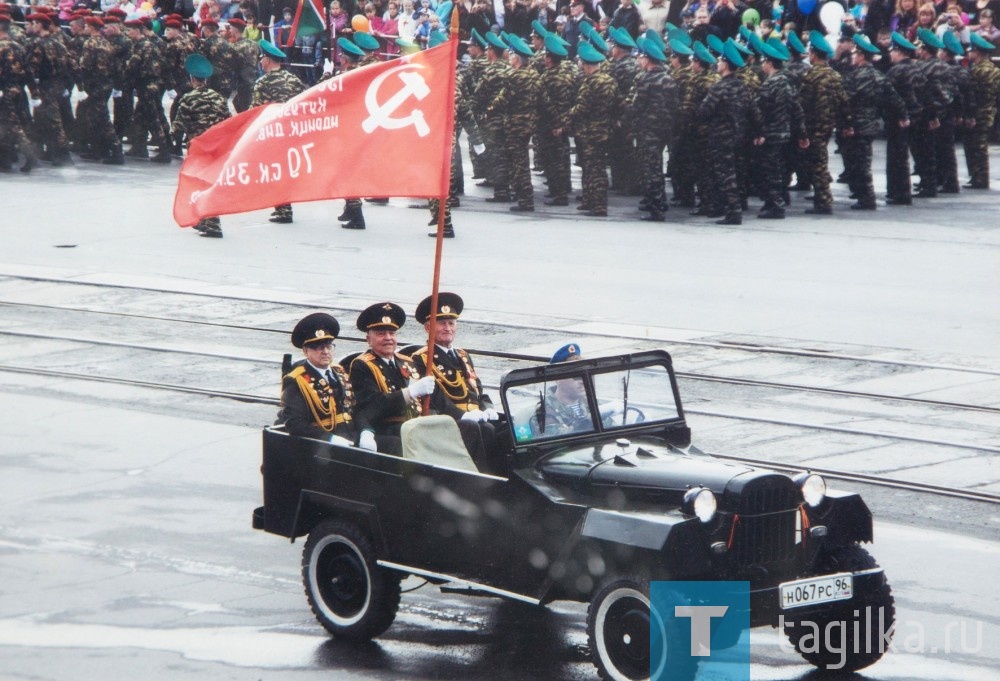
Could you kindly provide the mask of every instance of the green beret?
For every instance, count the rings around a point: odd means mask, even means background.
[[[713,65],[717,63],[716,58],[711,54],[706,46],[699,41],[695,41],[692,47],[695,58],[707,65]]]
[[[487,43],[492,47],[499,50],[503,51],[507,49],[507,47],[497,34],[489,30],[484,36]]]
[[[529,57],[534,55],[533,51],[521,37],[515,34],[508,34],[508,42],[512,51],[522,56]]]
[[[652,29],[647,29],[644,35],[647,39],[651,40],[657,43],[661,50],[666,50],[666,45],[662,35]]]
[[[341,49],[343,54],[350,57],[353,62],[365,56],[365,52],[348,38],[342,36],[337,39],[337,44]]]
[[[605,40],[604,40],[596,30],[591,32],[587,39],[593,46],[603,54],[607,55],[610,51],[610,48]]]
[[[579,30],[580,35],[586,38],[589,38],[591,34],[595,32],[594,25],[588,20],[580,21]]]
[[[937,36],[934,32],[928,29],[922,27],[917,30],[917,35],[920,41],[926,46],[935,50],[944,49],[944,43]]]
[[[638,46],[626,29],[622,28],[611,27],[609,30],[610,37],[613,42],[620,47],[631,50]]]
[[[944,48],[956,56],[964,56],[965,51],[960,40],[954,32],[948,29],[943,35],[943,40]]]
[[[995,50],[995,45],[985,39],[977,33],[970,33],[970,49],[989,52]]]
[[[769,39],[766,43],[770,45],[773,49],[777,51],[783,61],[790,59],[790,53],[788,47],[776,36]]]
[[[373,52],[379,50],[380,47],[378,39],[366,32],[355,32],[353,35],[353,42],[364,51]]]
[[[678,41],[690,48],[693,41],[689,33],[682,29],[676,27],[668,31],[667,36],[670,42]]]
[[[748,42],[752,33],[745,25],[740,25],[738,31],[740,36],[743,40]]]
[[[755,53],[747,46],[740,43],[734,41],[734,44],[741,54],[746,56],[750,56]]]
[[[824,54],[828,58],[833,56],[835,51],[823,35],[817,30],[810,31],[809,38],[810,48],[815,51]]]
[[[258,44],[263,53],[268,56],[277,59],[283,60],[287,58],[286,54],[272,43],[269,41],[261,39]]]
[[[671,39],[669,42],[669,46],[671,50],[675,55],[690,56],[693,54],[693,50],[688,45],[681,41],[676,39]]]
[[[869,54],[879,54],[880,50],[878,47],[872,44],[865,34],[861,33],[856,33],[852,38],[857,47]]]
[[[554,33],[549,33],[545,36],[544,43],[545,51],[552,55],[564,58],[568,56],[568,52],[566,48]]]
[[[732,38],[729,38],[724,45],[722,55],[728,62],[737,68],[742,68],[746,65],[744,59]]]
[[[479,32],[473,27],[470,34],[470,44],[475,44],[482,48],[486,48],[487,44],[485,40]]]
[[[203,80],[211,77],[214,71],[214,67],[208,59],[202,55],[197,53],[192,53],[185,59],[185,68],[190,75],[196,78]]]
[[[893,32],[891,37],[894,48],[915,52],[917,48],[913,43],[908,40],[901,34],[897,32]]]
[[[578,46],[578,57],[584,62],[588,64],[598,64],[605,61],[605,56],[598,51],[594,46],[587,42],[581,42]]]
[[[543,39],[547,36],[548,32],[541,23],[538,19],[532,21],[531,25],[534,33]]]
[[[718,35],[714,34],[708,34],[705,41],[707,46],[714,54],[719,55],[723,54],[724,43]]]
[[[794,51],[802,56],[807,52],[804,46],[796,32],[793,31],[788,34],[786,40],[788,49]]]
[[[779,42],[773,42],[769,41],[763,43],[761,47],[761,52],[764,57],[778,61],[786,61],[789,57],[787,50],[783,53],[778,47],[779,44],[784,49],[784,45]]]
[[[654,41],[649,40],[643,36],[639,38],[637,45],[640,53],[653,60],[660,63],[665,63],[667,59],[664,53]]]
[[[752,50],[758,54],[762,54],[761,46],[763,45],[763,40],[756,32],[751,32],[748,41],[748,45]]]
[[[434,30],[429,34],[428,41],[428,48],[435,47],[448,41],[448,37],[444,33],[439,30]]]

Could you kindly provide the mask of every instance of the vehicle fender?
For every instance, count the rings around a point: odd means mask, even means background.
[[[873,542],[873,520],[872,513],[859,494],[829,490],[826,498],[817,510],[805,506],[811,526],[823,525],[828,529],[824,542],[826,546],[843,546],[855,542]]]
[[[356,524],[369,535],[380,555],[384,554],[385,544],[377,510],[373,505],[310,490],[302,490],[293,525],[294,529],[293,536],[307,535],[317,524],[327,519],[347,520]]]
[[[587,513],[581,534],[584,539],[597,540],[653,552],[657,555],[660,569],[654,570],[654,575],[663,571],[672,578],[701,574],[710,564],[708,535],[699,520],[676,513],[655,514],[631,512],[625,513],[607,509],[590,509]]]

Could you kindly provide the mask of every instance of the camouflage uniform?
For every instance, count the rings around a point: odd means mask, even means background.
[[[639,174],[641,179],[644,206],[650,211],[650,219],[661,219],[668,208],[663,169],[663,153],[673,133],[673,124],[678,104],[678,90],[677,85],[664,66],[658,64],[641,73],[635,80],[626,104],[626,122],[628,129],[634,132]]]
[[[175,116],[181,97],[192,89],[189,76],[185,68],[185,62],[188,56],[198,51],[197,39],[192,35],[185,32],[180,32],[173,38],[167,40],[164,69],[164,85],[167,90],[173,90],[176,94],[170,108],[169,119],[172,123]]]
[[[850,108],[840,75],[827,64],[818,62],[803,77],[799,97],[805,119],[810,145],[807,151],[808,166],[814,190],[814,210],[824,213],[832,211],[833,198],[830,185],[832,181],[829,170],[828,145],[835,127],[843,129],[851,127]]]
[[[611,188],[630,194],[635,194],[639,188],[640,179],[637,172],[638,153],[635,138],[636,130],[624,125],[612,127],[609,152]],[[635,61],[630,55],[607,62],[609,73],[618,85],[620,95],[624,101],[630,94],[639,72]]]
[[[672,203],[686,207],[694,207],[694,194],[690,191],[685,195],[685,189],[681,180],[681,156],[685,148],[685,140],[686,132],[690,127],[682,117],[682,109],[693,74],[690,64],[677,69],[672,69],[670,73],[678,88],[678,104],[673,127],[672,137],[668,144],[670,152],[668,159],[667,174],[670,178],[674,196]]]
[[[219,31],[202,41],[201,52],[213,64],[213,74],[210,78],[207,85],[227,99],[232,94],[237,58],[231,43]]]
[[[904,102],[886,77],[868,61],[848,73],[844,79],[845,88],[851,105],[854,135],[842,141],[842,150],[849,186],[857,201],[854,207],[861,209],[875,209],[876,201],[872,177],[872,143],[880,128],[880,119],[884,118],[886,126],[898,128],[899,122],[908,117]]]
[[[763,213],[770,218],[784,218],[784,209],[787,202],[787,177],[786,162],[790,155],[789,147],[795,142],[806,138],[803,112],[790,80],[782,68],[771,74],[760,86],[754,95],[754,100],[761,117],[761,125],[754,133],[754,137],[763,138],[765,142],[757,148],[757,167],[762,171],[761,187],[764,200]]]
[[[737,149],[737,179],[740,189],[741,200],[744,207],[752,191],[757,195],[762,194],[761,187],[762,176],[751,172],[751,162],[756,156],[751,137],[747,137]],[[735,74],[744,84],[752,100],[763,80],[762,74],[758,73],[759,65],[755,64],[749,64],[737,70]]]
[[[622,100],[616,82],[605,70],[599,70],[585,77],[578,90],[575,103],[569,115],[577,144],[579,162],[582,168],[582,201],[578,209],[588,211],[591,216],[605,216],[607,212],[608,177],[607,173],[609,136],[613,123],[621,116]]]
[[[807,166],[807,152],[792,144],[788,148],[789,154],[786,160],[786,181],[790,184],[792,172],[796,175],[797,183],[797,189],[807,189],[812,185]],[[792,57],[782,70],[788,78],[796,98],[799,92],[803,78],[810,68],[810,64],[792,52]]]
[[[947,89],[952,95],[951,105],[941,120],[941,127],[937,130],[936,140],[937,172],[936,183],[942,193],[959,193],[958,169],[955,148],[957,128],[968,118],[973,118],[975,107],[975,91],[972,89],[968,71],[960,65],[943,62],[947,68],[946,77]]]
[[[575,75],[568,60],[562,60],[554,68],[548,69],[541,75],[541,95],[539,99],[539,140],[550,197],[549,205],[568,205],[568,198],[571,191],[571,164],[569,139],[567,131],[570,127],[569,110],[566,103],[575,101],[578,85]],[[555,136],[553,130],[562,130],[562,134]]]
[[[126,76],[126,68],[132,49],[132,41],[120,32],[109,35],[108,39],[115,51],[114,66],[112,73],[113,102],[112,106],[114,126],[117,137],[121,139],[126,135],[129,129],[134,110],[133,85]]]
[[[475,115],[473,107],[475,90],[484,68],[489,64],[484,55],[472,59],[460,72],[457,87],[461,88],[464,97]],[[473,179],[482,179],[486,177],[484,167],[484,156],[475,152],[470,145],[469,154],[473,169]]]
[[[231,45],[234,55],[234,70],[236,93],[233,99],[233,106],[238,113],[247,110],[251,105],[255,84],[257,78],[260,49],[257,43],[245,37],[243,37]]]
[[[887,203],[907,205],[912,203],[909,157],[910,136],[909,129],[889,125],[886,130],[887,138],[887,159],[886,163],[887,195]],[[888,72],[888,78],[894,89],[902,98],[912,127],[917,121],[924,120],[921,97],[926,85],[926,78],[918,63],[913,58],[906,58],[893,65]]]
[[[133,130],[129,136],[133,146],[128,155],[146,157],[147,133],[149,139],[159,150],[156,160],[170,160],[168,141],[168,126],[162,105],[163,89],[163,55],[157,45],[148,36],[142,36],[135,42],[126,67],[127,79],[134,85],[137,97],[137,103],[133,118]]]
[[[964,146],[968,171],[970,176],[969,188],[986,189],[990,185],[988,144],[989,136],[995,122],[997,110],[997,99],[1000,94],[1000,68],[993,64],[988,55],[984,57],[970,69],[970,80],[973,88],[977,94],[974,115],[975,125],[966,129],[964,135]]]
[[[919,197],[934,198],[937,194],[938,139],[942,129],[930,130],[930,121],[937,119],[943,126],[949,111],[953,97],[949,89],[950,78],[947,65],[934,57],[917,62],[925,73],[926,83],[922,98],[925,115],[914,122],[912,152],[915,171],[920,177]]]
[[[759,122],[757,110],[746,87],[735,73],[720,79],[710,87],[697,111],[698,119],[712,122],[713,130],[708,139],[708,163],[711,174],[711,201],[707,212],[709,216],[725,216],[725,222],[738,225],[741,221],[741,200],[737,177],[737,151],[746,138],[748,122],[751,129],[757,129]]]
[[[492,184],[494,192],[493,202],[509,202],[509,190],[510,180],[506,157],[506,140],[503,117],[498,114],[488,114],[487,110],[493,102],[503,86],[506,72],[512,67],[501,58],[489,63],[484,70],[475,90],[474,101],[474,111],[480,116],[480,130],[485,140],[487,160],[486,165],[488,176],[488,183]]]
[[[33,111],[36,138],[46,149],[47,157],[57,163],[62,165],[69,157],[69,148],[60,108],[60,100],[65,89],[65,82],[70,69],[68,53],[62,42],[53,35],[36,38],[29,42],[27,54],[29,72],[34,77],[34,83],[28,83],[33,96],[42,102]]]
[[[534,69],[526,64],[521,67],[508,69],[505,74],[501,90],[487,110],[489,115],[499,114],[503,121],[511,189],[520,209],[533,210],[534,204],[529,153],[529,143],[537,121],[537,112],[541,83],[540,77]]]
[[[26,54],[24,48],[12,39],[0,39],[0,101],[0,162],[5,168],[9,168],[9,159],[14,158],[18,148],[26,157],[26,162],[22,168],[23,172],[29,172],[34,165],[36,160],[34,149],[22,125],[20,116],[24,97],[24,89],[29,83]]]
[[[286,102],[305,90],[305,86],[297,76],[282,68],[281,68],[276,70],[265,73],[254,83],[250,104],[253,107],[274,103],[281,103]],[[271,216],[272,221],[285,223],[293,221],[293,213],[291,204],[282,204],[276,206]]]
[[[189,148],[191,141],[217,123],[229,118],[230,114],[227,101],[216,91],[205,84],[186,93],[182,96],[170,130],[171,136],[183,135]],[[208,217],[202,219],[194,228],[207,235],[221,236],[221,223],[219,217]]]
[[[711,181],[711,170],[709,164],[704,162],[703,153],[711,134],[712,123],[698,117],[697,112],[710,87],[720,79],[720,75],[707,67],[702,72],[693,74],[686,95],[681,104],[681,117],[687,127],[680,168],[682,196],[693,196],[697,185],[698,208],[695,214],[704,214],[709,211],[710,200],[708,194]]]
[[[89,147],[92,158],[103,158],[120,157],[121,143],[114,130],[109,113],[108,102],[112,93],[112,82],[115,64],[115,47],[99,34],[87,39],[83,46],[79,72],[79,81],[82,89],[87,95],[86,99],[79,102],[77,109],[79,137],[84,146]]]

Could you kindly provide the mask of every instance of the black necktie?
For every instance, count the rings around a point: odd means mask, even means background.
[[[331,386],[335,384],[335,381],[332,373],[330,369],[326,370],[326,378],[328,382]]]

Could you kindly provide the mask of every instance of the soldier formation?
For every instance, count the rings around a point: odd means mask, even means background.
[[[663,221],[671,205],[729,224],[741,224],[750,197],[761,199],[760,219],[784,219],[792,190],[813,189],[809,214],[826,215],[833,211],[828,148],[835,139],[856,210],[875,210],[877,205],[872,179],[872,142],[883,130],[887,139],[887,205],[902,205],[960,190],[955,144],[963,143],[971,189],[989,188],[988,141],[995,124],[1000,70],[992,61],[994,45],[973,32],[964,45],[956,33],[918,30],[914,42],[895,32],[888,47],[875,45],[862,35],[842,36],[835,46],[815,30],[804,44],[794,30],[763,35],[742,25],[737,40],[704,33],[704,43],[672,23],[639,36],[613,24],[602,33],[585,17],[574,24],[573,44],[535,21],[529,43],[516,35],[472,28],[465,58],[459,63],[451,192],[446,205],[445,236],[455,236],[450,215],[464,189],[458,134],[469,136],[474,178],[493,191],[487,202],[507,204],[514,213],[535,211],[532,168],[545,176],[547,206],[570,206],[572,149],[583,174],[576,209],[591,217],[607,216],[609,188],[638,198],[643,221]],[[99,16],[79,9],[63,31],[53,12],[43,7],[25,17],[25,31],[12,20],[10,6],[0,3],[0,170],[9,171],[21,155],[23,172],[30,172],[41,158],[57,166],[69,162],[71,150],[86,159],[120,166],[129,157],[169,163],[192,137],[229,115],[229,98],[235,111],[295,97],[306,85],[284,68],[288,57],[271,43],[246,38],[247,23],[238,17],[221,27],[211,16],[201,22],[199,38],[179,15],[164,17],[162,37],[152,30],[152,20],[131,18],[115,8]],[[336,41],[344,71],[378,62],[379,42],[364,32]],[[361,198],[348,199],[341,221],[346,229],[365,229]],[[203,236],[222,236],[217,217],[198,225]],[[292,222],[291,205],[276,206],[270,221]],[[428,37],[428,48],[448,39],[437,30]],[[195,54],[198,73],[208,73],[204,80],[192,76],[190,57]],[[911,188],[910,158],[920,183]],[[437,224],[437,201],[431,201],[432,224]],[[74,87],[80,92],[75,113],[71,104]],[[416,46],[399,39],[403,53]]]

